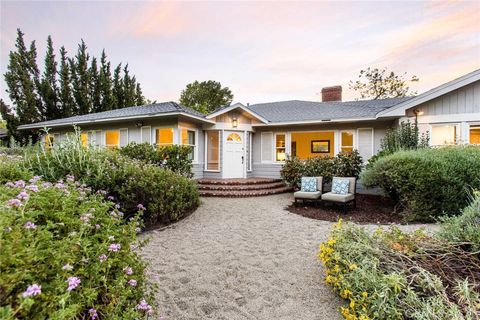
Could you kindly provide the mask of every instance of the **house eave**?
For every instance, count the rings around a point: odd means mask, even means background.
[[[247,113],[251,116],[266,124],[270,122],[266,119],[257,114],[240,103],[237,103],[233,105],[218,111],[210,114],[206,116],[207,119],[211,119],[218,116],[219,115],[229,112],[236,109],[240,109]]]
[[[300,125],[320,124],[337,123],[353,122],[366,121],[374,121],[378,119],[375,117],[371,117],[369,118],[347,118],[343,119],[321,120],[311,120],[299,121],[277,122],[270,122],[266,124],[252,124],[252,127],[260,127],[277,126]]]
[[[68,122],[55,124],[28,124],[19,126],[17,130],[37,129],[46,128],[63,127],[67,127],[75,125],[105,123],[122,121],[129,120],[143,119],[158,118],[172,116],[181,116],[197,120],[203,122],[211,124],[215,124],[215,122],[198,116],[193,115],[183,112],[171,112],[169,113],[160,113],[154,114],[140,115],[121,117],[100,119]]]

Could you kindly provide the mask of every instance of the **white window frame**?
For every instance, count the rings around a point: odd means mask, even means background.
[[[247,166],[247,172],[252,172],[253,170],[252,155],[253,147],[252,141],[253,137],[253,133],[249,131],[246,132],[246,133],[248,136],[249,145],[248,146],[249,150],[249,154]]]
[[[433,143],[433,135],[432,137],[434,127],[451,126],[455,126],[456,128],[455,132],[456,130],[455,143],[452,145],[457,145],[459,141],[460,138],[461,140],[461,131],[460,133],[461,128],[461,124],[457,122],[452,122],[454,123],[430,123],[429,126],[429,145],[432,147],[439,147],[448,146],[451,144],[447,144],[435,145]]]
[[[166,125],[164,126],[157,126],[152,128],[151,133],[152,138],[151,139],[151,143],[157,148],[160,146],[167,146],[171,145],[180,144],[178,140],[177,133],[178,135],[177,128],[173,125]],[[156,131],[159,129],[173,129],[172,142],[171,144],[165,144],[157,145],[157,140],[156,142],[157,136]]]
[[[339,138],[340,142],[339,147],[339,152],[341,152],[343,147],[352,147],[352,150],[355,150],[356,148],[356,134],[355,130],[347,129],[349,130],[339,130]],[[353,135],[352,142],[352,146],[344,146],[343,143],[342,133],[345,132],[350,133]]]
[[[147,129],[148,128],[149,132],[148,130],[148,135],[150,138],[150,143],[148,144],[153,144],[152,141],[152,130],[151,126],[141,126],[140,129],[140,143],[144,143],[147,141],[144,142],[143,139],[143,129]]]
[[[113,147],[121,148],[120,147],[120,129],[106,129],[105,132],[104,137],[105,135],[105,144],[104,144],[106,148]],[[107,132],[109,132],[110,131],[118,131],[118,137],[119,137],[118,141],[118,145],[107,145],[106,142],[106,136]]]
[[[285,155],[285,159],[287,157],[287,133],[285,132],[275,132],[273,136],[273,162],[276,163],[282,164],[285,163],[285,160],[283,161],[277,161],[277,149],[279,149],[276,144],[277,140],[277,136],[282,135],[284,135],[285,146],[283,147]]]
[[[204,171],[207,172],[221,172],[221,145],[223,137],[223,130],[205,130],[204,139],[205,145],[204,162]],[[219,161],[217,170],[214,170],[208,169],[208,137],[207,132],[210,132],[208,131],[215,132],[216,132],[218,136],[218,155]]]
[[[186,127],[179,127],[179,136],[180,134],[179,140],[181,145],[184,145],[183,142],[182,135],[182,131],[185,130],[193,132],[195,136],[194,135],[195,144],[193,145],[187,144],[185,145],[189,146],[193,147],[193,156],[192,163],[194,164],[198,164],[198,137],[199,137],[198,133],[198,129]]]

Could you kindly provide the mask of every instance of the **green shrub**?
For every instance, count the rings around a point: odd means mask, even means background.
[[[287,158],[280,172],[282,179],[288,184],[292,186],[299,186],[302,176],[322,176],[325,183],[329,183],[333,176],[356,177],[360,174],[362,167],[362,158],[357,150],[350,152],[340,152],[335,158],[325,157],[315,157],[304,160],[301,160],[295,157],[291,158]]]
[[[419,133],[417,122],[412,123],[408,121],[406,122],[401,122],[398,128],[389,129],[381,142],[381,151],[379,152],[368,160],[367,167],[372,165],[380,158],[394,153],[398,151],[413,150],[425,148],[429,148],[429,137],[427,133]]]
[[[32,174],[28,170],[24,169],[21,163],[23,157],[16,156],[4,155],[0,155],[0,185],[10,181],[21,180],[27,180],[31,178]]]
[[[90,184],[95,183],[98,188],[108,191],[108,194],[118,200],[127,212],[135,212],[139,203],[148,208],[144,211],[143,218],[147,225],[152,225],[158,223],[165,223],[178,220],[188,213],[197,208],[199,204],[199,195],[197,186],[195,182],[168,169],[160,168],[151,164],[147,164],[118,155],[114,154],[110,154],[108,158],[108,166],[102,179],[98,179]]]
[[[25,166],[35,174],[40,176],[49,181],[55,181],[67,175],[72,175],[97,191],[101,191],[105,196],[112,197],[121,204],[127,215],[133,215],[137,210],[137,206],[141,205],[147,208],[143,213],[143,219],[148,226],[158,223],[165,223],[176,220],[195,209],[199,204],[199,196],[196,183],[183,176],[163,168],[123,156],[116,151],[101,149],[83,148],[78,134],[71,137],[61,145],[50,150],[42,150],[26,155]]]
[[[137,252],[144,242],[137,242],[136,235],[140,223],[137,217],[127,222],[123,221],[119,210],[112,208],[113,203],[105,201],[100,195],[91,193],[89,189],[74,182],[72,177],[67,177],[67,182],[45,183],[33,178],[30,182],[18,181],[0,186],[0,318],[5,319],[94,319],[94,313],[100,319],[138,319],[147,317],[146,312],[149,308],[142,300],[153,301],[153,292],[147,285],[145,270],[146,266]]]
[[[462,210],[462,214],[457,217],[447,217],[442,219],[442,224],[439,236],[442,238],[452,242],[462,242],[467,243],[463,246],[471,251],[476,252],[480,250],[480,192],[476,190],[474,198],[471,204]]]
[[[431,221],[442,215],[458,215],[461,209],[467,205],[472,189],[480,189],[480,146],[457,146],[435,149],[428,149],[405,151],[398,152],[380,159],[364,171],[361,177],[362,184],[367,187],[380,186],[386,193],[399,202],[398,210],[407,215],[409,219]]]
[[[158,166],[166,168],[174,172],[190,178],[193,177],[192,168],[192,149],[190,146],[172,145],[164,146],[157,148],[150,144],[146,143],[138,144],[133,142],[120,149],[120,153],[131,158],[154,164]]]
[[[475,278],[471,283],[467,280],[471,272],[476,272],[478,258],[470,257],[471,260],[464,261],[465,253],[454,249],[454,245],[436,241],[420,231],[413,233],[404,233],[394,227],[388,231],[377,230],[373,235],[363,228],[349,224],[343,226],[341,220],[334,228],[328,241],[320,245],[319,257],[326,269],[325,282],[341,297],[349,303],[340,309],[344,318],[349,320],[386,319],[459,319],[475,319],[475,315],[480,309],[480,297],[474,288]],[[453,268],[462,265],[464,278],[454,278],[458,275],[449,272],[449,262]],[[450,288],[448,281],[454,284]],[[430,263],[435,258],[436,264]]]
[[[362,169],[363,160],[358,151],[354,150],[351,152],[342,152],[338,153],[336,157],[334,157],[333,162],[333,171],[334,169],[333,175],[343,177],[358,177]]]

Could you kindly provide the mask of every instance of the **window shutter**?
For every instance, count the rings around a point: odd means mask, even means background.
[[[128,129],[121,129],[120,132],[120,147],[123,147],[127,145],[128,143]]]
[[[371,128],[366,128],[364,129],[358,129],[358,150],[364,161],[366,161],[371,157],[373,156],[373,129]]]
[[[264,162],[272,162],[273,160],[273,133],[271,132],[262,132],[261,135],[261,161]]]
[[[149,127],[142,127],[141,130],[141,142],[143,143],[147,143],[151,144],[151,127],[147,126]]]

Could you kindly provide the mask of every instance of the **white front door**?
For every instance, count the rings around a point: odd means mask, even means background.
[[[224,148],[223,171],[223,178],[244,178],[244,149],[243,132],[224,131]]]

